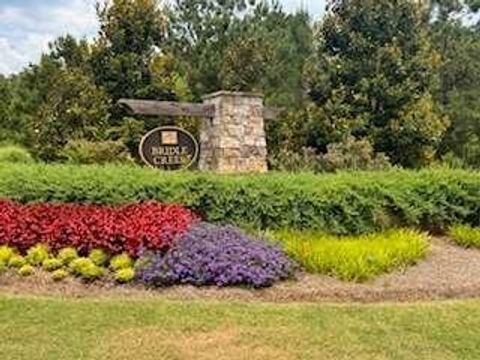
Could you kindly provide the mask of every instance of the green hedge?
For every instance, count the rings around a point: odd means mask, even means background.
[[[219,223],[229,223],[256,228],[289,228],[320,230],[338,234],[356,234],[399,226],[419,226],[425,228],[442,229],[451,224],[460,222],[478,225],[480,212],[480,173],[456,170],[442,170],[367,172],[346,173],[327,175],[273,173],[268,175],[246,176],[221,176],[190,173],[164,173],[149,169],[131,166],[83,166],[0,164],[0,197],[13,199],[22,202],[79,202],[108,204],[154,200],[171,203],[180,203],[198,211],[206,220]]]

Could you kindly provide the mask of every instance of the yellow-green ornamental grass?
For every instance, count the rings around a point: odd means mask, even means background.
[[[448,234],[451,239],[459,245],[468,248],[480,248],[480,228],[475,228],[468,225],[454,225],[449,229]]]
[[[277,231],[272,236],[283,243],[287,252],[309,271],[317,273],[332,275],[344,280],[355,281],[365,281],[377,275],[399,268],[414,264],[426,255],[428,248],[429,240],[428,235],[414,230],[400,229],[376,234],[357,236],[339,237],[325,234],[290,231]]]

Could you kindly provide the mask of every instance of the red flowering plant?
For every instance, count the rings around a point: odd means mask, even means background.
[[[153,202],[112,207],[91,205],[55,204],[42,204],[22,205],[6,200],[0,200],[0,245],[8,245],[23,251],[39,243],[47,244],[53,251],[66,247],[74,247],[81,253],[87,253],[94,248],[101,248],[112,254],[126,252],[135,257],[142,250],[152,250],[159,251],[168,249],[176,238],[187,230],[192,224],[197,222],[198,218],[192,211],[177,205],[166,205]]]

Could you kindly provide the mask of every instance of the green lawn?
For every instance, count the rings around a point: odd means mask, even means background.
[[[278,305],[270,304],[231,304],[227,303],[154,300],[84,300],[52,298],[22,298],[1,296],[0,301],[0,359],[117,359],[276,359],[480,359],[480,301],[448,302],[408,305],[347,305],[301,304]]]

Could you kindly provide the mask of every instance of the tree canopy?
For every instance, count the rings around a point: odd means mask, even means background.
[[[285,109],[282,118],[267,125],[270,152],[277,164],[284,154],[295,152],[300,162],[343,156],[359,148],[399,166],[420,167],[445,158],[457,158],[469,166],[480,166],[480,49],[479,0],[446,0],[424,1],[402,0],[330,0],[325,17],[314,22],[304,10],[289,14],[277,1],[233,0],[174,0],[168,3],[152,0],[101,0],[96,5],[99,29],[95,39],[76,38],[68,34],[55,39],[38,62],[9,77],[0,76],[0,142],[18,143],[28,147],[40,160],[61,161],[64,148],[71,141],[105,142],[110,141],[122,142],[134,157],[139,138],[143,132],[166,120],[147,118],[130,119],[116,104],[119,98],[199,101],[203,95],[219,90],[258,91],[264,93],[266,103]],[[194,123],[188,119],[179,119],[182,123],[194,128]],[[349,159],[336,159],[335,163],[350,164]]]

